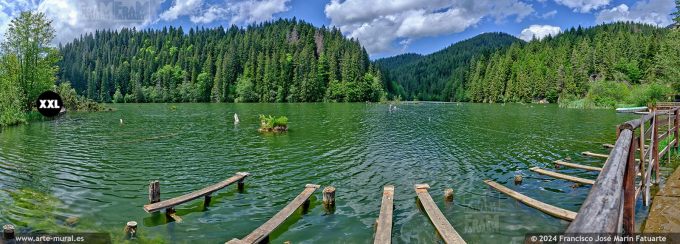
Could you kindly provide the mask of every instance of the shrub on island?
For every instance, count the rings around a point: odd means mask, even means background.
[[[270,116],[260,115],[260,126],[259,131],[262,132],[284,132],[288,130],[288,125],[287,127],[288,119],[288,118],[284,116],[276,117]]]

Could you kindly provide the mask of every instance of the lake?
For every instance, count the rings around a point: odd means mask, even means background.
[[[616,114],[613,110],[590,110],[560,109],[556,105],[420,104],[399,105],[396,111],[390,112],[387,104],[320,104],[134,104],[112,105],[117,111],[96,113],[69,113],[59,119],[3,129],[0,135],[0,224],[15,223],[20,234],[35,231],[62,232],[110,232],[115,242],[122,240],[122,229],[128,220],[138,221],[140,240],[150,242],[189,243],[222,243],[233,238],[242,238],[274,215],[310,183],[322,185],[312,198],[310,212],[293,216],[271,236],[272,242],[315,243],[372,243],[374,223],[379,214],[383,185],[395,184],[393,243],[441,243],[434,228],[416,204],[415,184],[428,182],[433,199],[454,227],[468,243],[523,243],[524,233],[563,232],[569,223],[541,213],[487,187],[482,180],[492,179],[535,199],[577,212],[591,186],[572,188],[573,183],[535,174],[527,169],[537,166],[553,170],[552,161],[569,157],[581,164],[601,166],[604,160],[579,156],[582,151],[608,153],[600,144],[615,142],[615,125],[636,116]],[[177,211],[184,221],[167,223],[163,214],[147,214],[141,207],[147,203],[147,187],[150,180],[160,180],[162,200],[178,196],[226,179],[239,171],[250,171],[243,194],[232,185],[214,194],[208,210],[198,200],[178,206]],[[277,135],[258,133],[258,114],[287,115],[290,131]],[[321,189],[329,184],[336,187],[336,211],[327,215],[321,203]],[[594,180],[597,173],[571,169],[560,169],[564,173]],[[455,189],[454,203],[444,203],[443,190],[449,187]],[[518,173],[525,175],[523,184],[515,186],[511,180]],[[238,113],[242,123],[233,125],[233,113]],[[73,227],[64,226],[75,217],[79,219]],[[638,210],[639,218],[647,212]]]

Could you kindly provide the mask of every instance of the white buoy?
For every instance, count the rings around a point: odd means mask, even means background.
[[[240,122],[238,115],[235,113],[234,116],[234,124],[239,124]]]
[[[121,117],[120,122],[120,124],[123,124],[123,119]]]

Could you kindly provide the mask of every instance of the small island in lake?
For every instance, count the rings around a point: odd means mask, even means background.
[[[270,116],[260,115],[260,126],[259,131],[262,132],[284,132],[288,130],[288,125],[287,127],[288,119],[288,118],[284,116],[276,117]]]

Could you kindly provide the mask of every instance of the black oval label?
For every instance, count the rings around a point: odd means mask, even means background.
[[[41,94],[38,98],[36,102],[36,106],[39,112],[44,116],[49,117],[53,117],[59,114],[63,109],[63,102],[61,97],[56,93],[52,91],[46,91]]]

